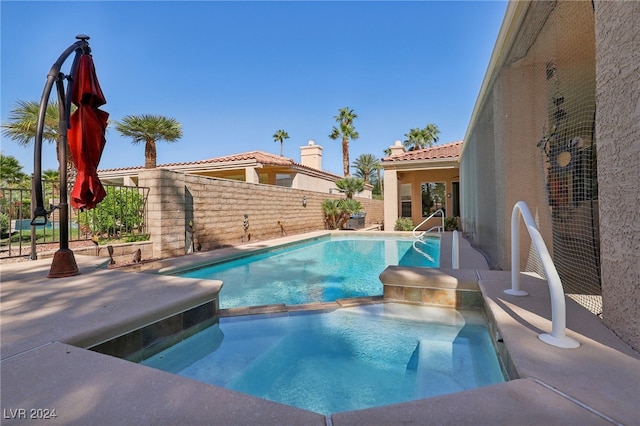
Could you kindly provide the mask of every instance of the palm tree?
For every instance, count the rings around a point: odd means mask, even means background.
[[[2,154],[0,154],[0,187],[12,187],[20,184],[27,179],[27,175],[21,171],[23,167],[15,157]]]
[[[288,133],[284,130],[280,129],[273,134],[274,142],[280,141],[280,155],[282,158],[283,154],[283,144],[284,140],[289,138],[289,137]]]
[[[325,217],[326,224],[328,229],[342,229],[352,214],[358,213],[363,210],[361,203],[356,200],[347,198],[339,200],[330,199],[326,200],[322,203],[322,207]]]
[[[355,176],[363,179],[365,184],[370,182],[370,178],[373,172],[377,170],[380,165],[380,161],[372,154],[362,154],[355,159],[354,163],[353,161],[352,167],[356,169]]]
[[[349,169],[349,139],[357,140],[359,136],[353,124],[353,120],[357,118],[357,116],[352,109],[345,107],[339,110],[339,114],[333,118],[339,123],[338,127],[334,126],[329,137],[334,140],[341,138],[342,140],[343,168],[345,178],[350,176]]]
[[[327,199],[321,205],[325,216],[325,220],[327,228],[331,230],[337,229],[337,220],[340,212],[339,205],[339,200]]]
[[[36,128],[40,104],[33,101],[18,101],[16,107],[10,111],[7,123],[2,123],[3,134],[7,137],[15,141],[20,145],[25,146],[29,145],[35,138]],[[45,119],[43,129],[43,140],[53,143],[58,142],[59,128],[59,108],[57,102],[50,102],[45,111]]]
[[[439,140],[439,136],[440,131],[436,124],[431,123],[426,125],[424,129],[422,129],[423,134],[426,142],[428,146],[432,146]]]
[[[124,136],[129,137],[133,139],[132,143],[137,144],[143,142],[145,143],[145,168],[150,169],[155,168],[157,159],[156,142],[162,140],[169,142],[174,142],[182,137],[182,126],[176,119],[157,115],[152,115],[144,114],[137,116],[129,115],[123,118],[122,122],[115,122],[116,130]]]
[[[420,149],[424,146],[425,142],[420,128],[411,128],[409,133],[405,134],[406,139],[403,143],[405,147],[408,151],[412,151],[416,149]]]
[[[434,143],[438,141],[438,135],[440,132],[435,124],[427,124],[424,129],[416,128],[410,129],[409,133],[404,135],[407,139],[403,142],[408,151],[413,151],[418,149],[422,149],[433,146]]]
[[[59,183],[60,174],[59,170],[51,169],[46,170],[42,171],[42,180],[46,182],[45,186],[50,183],[54,199],[59,192],[59,188],[58,181]]]
[[[55,181],[59,180],[59,170],[51,169],[47,169],[42,172],[42,178],[45,180]]]
[[[359,201],[348,198],[347,199],[338,200],[339,217],[338,215],[337,225],[336,223],[338,229],[343,229],[345,225],[351,216],[358,213],[362,211],[362,206]]]
[[[364,180],[360,178],[346,177],[335,181],[337,189],[345,194],[347,199],[352,199],[354,194],[358,193],[363,191],[364,187]]]
[[[32,101],[18,101],[16,107],[9,112],[8,122],[2,124],[2,129],[3,135],[15,141],[20,145],[27,146],[35,140],[37,123],[40,107],[39,103]],[[59,106],[57,102],[49,102],[46,108],[45,113],[42,140],[52,143],[56,143],[56,152],[59,153]],[[66,162],[68,181],[71,186],[75,180],[75,169],[69,148],[68,150]]]

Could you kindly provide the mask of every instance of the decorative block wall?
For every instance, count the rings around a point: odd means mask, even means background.
[[[321,205],[324,200],[344,198],[341,194],[329,194],[282,187],[185,174],[162,169],[142,171],[139,176],[139,186],[149,187],[148,210],[148,229],[154,244],[153,258],[163,258],[184,255],[191,247],[190,223],[194,225],[193,247],[197,250],[210,250],[218,247],[265,240],[290,235],[325,229],[324,216]],[[379,200],[356,198],[362,204],[366,214],[365,225],[380,224],[383,220],[383,202]],[[244,227],[245,213],[249,224],[246,233]],[[307,206],[302,206],[305,197]]]

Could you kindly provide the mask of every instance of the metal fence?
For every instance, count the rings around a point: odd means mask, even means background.
[[[131,241],[147,239],[147,200],[150,188],[108,185],[104,185],[107,195],[93,210],[81,211],[69,207],[69,241],[77,246],[85,242],[122,241]],[[35,246],[36,252],[56,250],[55,243],[59,243],[60,230],[59,209],[53,209],[45,225],[31,226],[31,214],[33,202],[33,190],[24,188],[0,188],[0,259],[30,256]],[[59,183],[55,181],[43,181],[43,196],[46,205],[55,206],[59,205]]]

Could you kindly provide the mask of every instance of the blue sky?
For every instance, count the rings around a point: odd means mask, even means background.
[[[280,145],[271,137],[276,130],[285,129],[291,137],[284,142],[284,156],[300,161],[299,148],[312,138],[323,147],[323,169],[342,175],[341,143],[328,138],[340,107],[351,107],[359,116],[354,124],[361,137],[350,144],[350,161],[365,152],[382,158],[384,149],[413,129],[433,122],[440,128],[440,144],[463,139],[508,2],[502,1],[415,1],[407,2],[321,1],[317,2],[127,1],[46,2],[0,1],[1,28],[1,116],[4,123],[17,100],[39,101],[51,66],[80,33],[88,34],[97,74],[108,104],[103,107],[115,121],[127,115],[158,114],[175,118],[183,125],[183,137],[175,143],[158,142],[158,164],[191,161],[256,150],[279,154]],[[99,169],[144,165],[144,147],[120,136],[111,125],[107,132],[107,142]],[[2,136],[1,152],[18,158],[27,174],[33,171],[33,147],[25,148]],[[43,169],[58,168],[53,145],[44,144]],[[73,59],[72,55],[62,68],[67,72]]]

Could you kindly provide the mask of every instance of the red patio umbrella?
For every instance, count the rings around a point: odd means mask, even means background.
[[[79,60],[77,71],[73,83],[71,99],[78,109],[70,116],[70,126],[67,135],[73,161],[78,173],[71,195],[71,205],[77,209],[92,209],[107,195],[97,175],[97,168],[106,142],[105,133],[109,114],[98,108],[106,103],[96,75],[93,60],[91,54],[82,54]]]

